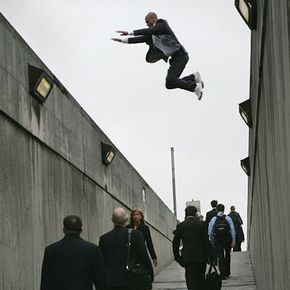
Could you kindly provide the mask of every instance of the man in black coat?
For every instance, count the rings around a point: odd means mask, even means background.
[[[243,227],[242,229],[243,221],[240,215],[236,210],[235,206],[231,206],[230,209],[230,213],[227,215],[230,216],[232,218],[235,229],[236,235],[236,242],[234,248],[233,246],[233,251],[241,251],[241,243],[244,242],[245,237],[244,236]]]
[[[175,260],[183,267],[185,267],[185,275],[187,287],[190,290],[205,290],[205,279],[206,265],[212,258],[211,248],[207,232],[206,222],[200,221],[197,216],[197,209],[193,206],[188,206],[185,211],[186,220],[177,225],[173,242],[173,251]],[[181,256],[179,249],[181,241],[183,246]]]
[[[217,215],[217,211],[216,209],[218,202],[217,200],[212,200],[211,203],[212,210],[208,211],[206,214],[206,220],[205,220],[207,224],[207,227],[211,219]]]
[[[127,264],[128,244],[128,229],[125,227],[128,217],[125,210],[121,208],[116,208],[113,213],[112,218],[114,225],[114,229],[103,235],[100,238],[99,246],[103,255],[110,282],[111,290],[127,290],[128,288],[126,268]],[[151,273],[152,279],[153,281],[153,271],[150,259],[146,249],[144,239],[141,232],[133,230],[131,235],[130,258],[130,262],[133,261],[145,265]]]
[[[94,284],[97,290],[108,290],[109,288],[107,276],[102,256],[99,248],[95,245],[82,239],[80,236],[82,229],[82,222],[79,216],[68,216],[63,220],[65,238],[47,247],[45,250],[42,268],[41,281],[41,290],[93,290],[93,286]]]
[[[166,82],[166,88],[171,89],[178,88],[193,92],[197,95],[199,101],[202,97],[202,93],[203,83],[199,72],[196,72],[185,77],[181,78],[180,77],[189,59],[187,51],[184,48],[180,43],[165,19],[158,19],[157,14],[153,12],[149,12],[144,19],[148,27],[149,28],[134,30],[131,34],[127,31],[116,31],[121,34],[121,36],[133,35],[136,37],[125,38],[127,39],[116,38],[112,38],[112,40],[125,43],[145,43],[149,45],[149,49],[146,56],[146,62],[153,63],[162,59],[166,61],[170,58],[169,61],[170,66],[167,73]]]

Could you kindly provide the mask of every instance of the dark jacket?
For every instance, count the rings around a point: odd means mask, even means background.
[[[146,62],[153,63],[162,59],[167,61],[169,56],[171,56],[176,52],[182,48],[186,52],[182,45],[179,42],[177,38],[168,24],[166,20],[162,19],[158,19],[156,23],[151,27],[142,29],[134,30],[133,32],[135,37],[129,38],[127,43],[146,43],[149,45],[149,49],[146,55]]]
[[[175,260],[183,266],[186,266],[193,263],[206,263],[208,260],[208,258],[212,258],[211,246],[208,237],[206,223],[202,221],[195,217],[187,217],[184,221],[177,225],[175,235],[173,241],[173,252]],[[179,250],[180,244],[181,240],[183,246],[181,256]]]
[[[41,290],[93,290],[93,283],[97,290],[108,290],[108,282],[105,267],[101,253],[97,246],[84,240],[76,234],[74,235],[67,235],[61,240],[47,247],[45,250],[42,268],[41,281]]]
[[[208,227],[210,220],[211,222],[211,219],[217,215],[217,211],[216,208],[213,208],[212,210],[206,213],[206,219],[205,221]]]
[[[243,223],[242,218],[241,218],[239,213],[235,211],[233,212],[231,212],[227,215],[230,216],[232,218],[235,229],[236,235],[236,242],[240,242],[244,241],[245,237],[244,236],[243,228],[242,227]]]
[[[109,274],[109,278],[111,287],[127,287],[126,276],[127,253],[128,233],[128,229],[125,227],[117,226],[111,231],[101,236],[100,239],[99,246],[103,255],[107,271]],[[153,272],[152,265],[145,247],[145,243],[142,234],[138,231],[133,230],[131,238],[131,263],[141,263],[147,266],[151,272],[153,278]]]
[[[150,230],[148,226],[142,222],[136,229],[137,230],[141,232],[142,232],[144,239],[152,260],[157,259],[157,257],[154,248],[151,236]],[[130,225],[128,225],[127,228],[134,228]]]

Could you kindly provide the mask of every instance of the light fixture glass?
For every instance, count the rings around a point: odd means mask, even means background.
[[[239,104],[239,112],[242,118],[249,127],[252,128],[252,118],[251,103],[250,99],[247,100]]]
[[[111,145],[101,142],[101,147],[102,161],[104,165],[108,166],[113,160],[116,154],[116,150]]]
[[[46,98],[47,97],[49,92],[51,89],[51,85],[46,78],[43,77],[40,82],[38,86],[37,87],[36,91],[44,98]]]
[[[251,30],[252,30],[256,29],[257,19],[257,7],[256,0],[235,0],[235,6],[241,16]]]
[[[45,102],[51,91],[54,83],[51,77],[42,69],[28,64],[29,87],[29,91],[31,95],[37,99],[39,101],[43,103]]]
[[[109,151],[106,155],[106,159],[107,163],[111,163],[115,155],[113,151]]]
[[[245,2],[244,0],[239,0],[239,8],[240,12],[245,20],[247,21],[245,22],[249,22],[249,8]]]

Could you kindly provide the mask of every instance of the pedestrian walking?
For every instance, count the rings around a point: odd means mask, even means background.
[[[139,231],[142,232],[145,242],[147,248],[151,257],[154,266],[156,267],[158,262],[157,261],[157,257],[154,248],[153,244],[149,227],[145,224],[143,212],[139,209],[135,209],[131,212],[130,217],[130,222],[127,228],[131,228]]]
[[[130,245],[128,244],[128,230],[125,226],[128,220],[127,212],[122,208],[116,208],[113,212],[112,217],[112,221],[114,225],[114,229],[100,237],[99,246],[103,255],[106,268],[109,275],[111,290],[138,290],[138,288],[134,289],[129,288],[128,274],[127,270],[128,248],[130,246],[130,260],[143,265],[148,269],[153,281],[153,271],[150,259],[146,250],[144,239],[142,233],[136,230],[132,230]],[[144,290],[139,286],[139,290]]]
[[[231,249],[235,244],[235,231],[233,223],[231,218],[223,213],[225,208],[223,204],[218,204],[216,208],[217,210],[217,215],[211,219],[208,229],[208,234],[212,243],[213,243],[215,251],[218,261],[218,266],[220,271],[221,279],[226,279],[231,275],[230,266],[231,259],[230,256]]]
[[[96,290],[109,290],[108,280],[102,255],[98,247],[95,245],[82,239],[79,234],[82,232],[82,222],[80,217],[72,215],[69,215],[63,221],[63,231],[65,235],[64,238],[59,241],[48,246],[45,250],[42,267],[41,280],[41,290],[93,290],[93,284]]]
[[[233,250],[234,252],[238,251],[241,251],[241,243],[244,242],[245,239],[243,230],[242,225],[243,225],[243,221],[240,215],[236,210],[235,206],[231,206],[230,209],[230,213],[227,215],[230,216],[232,218],[235,229],[236,235],[236,240],[234,248],[233,246]]]
[[[197,209],[193,206],[188,206],[185,210],[185,220],[177,225],[173,241],[173,252],[175,260],[183,267],[185,268],[185,273],[186,283],[188,290],[205,290],[205,278],[206,264],[210,262],[212,258],[211,248],[207,232],[206,222],[200,221],[197,215]],[[183,246],[180,254],[180,248],[181,242]]]

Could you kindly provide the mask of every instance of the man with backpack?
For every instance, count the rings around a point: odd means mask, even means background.
[[[235,231],[232,219],[228,216],[224,214],[225,208],[223,204],[218,204],[216,208],[217,210],[217,215],[211,219],[208,229],[208,234],[211,241],[214,246],[215,252],[217,256],[218,261],[218,265],[221,277],[221,279],[227,279],[230,275],[230,263],[231,259],[230,256],[231,248],[235,246]]]

